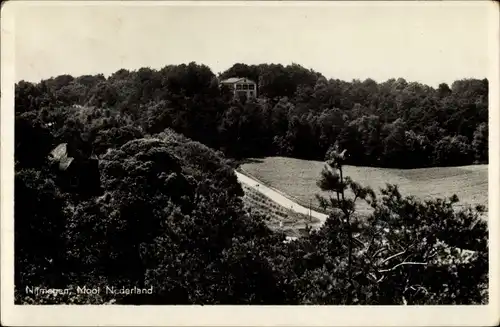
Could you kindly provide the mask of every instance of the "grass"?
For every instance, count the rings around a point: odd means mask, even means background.
[[[307,216],[293,211],[277,204],[257,191],[243,184],[245,195],[243,198],[244,204],[246,208],[253,212],[257,212],[265,215],[269,217],[268,225],[271,229],[283,231],[288,236],[300,236],[302,232],[306,227],[306,225],[310,225],[319,222],[316,218]],[[282,223],[282,227],[280,227],[280,222]]]
[[[422,200],[440,197],[448,197],[456,194],[460,200],[460,206],[465,204],[472,205],[481,204],[487,207],[488,201],[488,165],[475,165],[460,167],[444,167],[413,169],[393,169],[366,167],[344,166],[344,175],[349,176],[355,181],[364,186],[369,186],[380,195],[379,189],[385,187],[386,183],[397,184],[403,196],[412,195]],[[241,165],[240,169],[244,173],[256,178],[265,184],[280,191],[303,206],[308,207],[310,202],[313,208],[321,212],[314,194],[328,195],[328,193],[322,192],[316,184],[325,163],[318,161],[311,161],[281,157],[269,157],[264,159],[249,161]],[[372,210],[364,201],[358,201],[357,206],[360,214],[368,213]]]

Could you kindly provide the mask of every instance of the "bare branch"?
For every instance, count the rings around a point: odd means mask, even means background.
[[[386,250],[388,249],[384,247],[382,248],[375,252],[375,254],[371,257],[375,257],[385,250]]]
[[[357,242],[359,246],[365,247],[365,245],[362,241],[357,238],[353,236],[352,238],[354,242],[355,240],[356,244]]]
[[[406,253],[406,250],[402,251],[391,256],[383,260],[380,264],[383,264],[392,259],[405,253]]]
[[[398,267],[404,265],[427,265],[427,263],[417,262],[402,262],[393,267],[389,269],[380,270],[378,271],[379,273],[392,271],[396,269]]]
[[[380,278],[376,278],[378,277],[373,273],[369,272],[371,273],[368,273],[368,274],[374,282],[379,283],[383,280],[384,280],[386,276],[384,275],[383,274]]]

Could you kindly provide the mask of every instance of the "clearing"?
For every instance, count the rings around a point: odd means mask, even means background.
[[[414,169],[395,169],[368,167],[344,166],[344,175],[349,176],[355,181],[364,186],[370,186],[379,195],[379,190],[388,183],[398,185],[400,191],[403,196],[412,195],[423,200],[427,199],[448,197],[455,194],[459,197],[461,205],[488,205],[488,165],[474,165],[459,167],[441,167]],[[325,164],[320,161],[312,161],[281,157],[269,157],[262,159],[252,159],[240,166],[241,172],[286,195],[287,197],[305,207],[311,206],[315,211],[322,211],[314,194],[329,195],[320,190],[316,183]],[[360,200],[356,203],[360,213],[367,213],[372,210],[365,202]]]

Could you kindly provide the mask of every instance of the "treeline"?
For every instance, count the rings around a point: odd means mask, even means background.
[[[80,128],[83,143],[98,155],[118,138],[118,143],[143,135],[154,134],[169,128],[203,144],[222,151],[228,156],[238,158],[277,155],[308,159],[323,160],[328,149],[335,144],[348,150],[349,156],[347,164],[407,168],[459,165],[488,162],[488,81],[472,79],[457,80],[452,85],[442,84],[436,89],[419,83],[408,82],[401,78],[378,83],[372,80],[346,82],[332,79],[328,80],[319,73],[294,64],[289,66],[266,64],[251,66],[238,63],[217,77],[207,66],[191,63],[187,65],[167,66],[159,70],[143,68],[136,71],[120,70],[106,78],[102,75],[73,77],[65,74],[36,84],[23,81],[16,84],[16,113],[37,111],[42,124],[71,124],[66,129]],[[229,91],[219,87],[219,79],[236,76],[251,78],[258,83],[258,99],[234,99]],[[86,108],[73,107],[71,116],[61,117],[60,109],[76,105]],[[116,126],[102,133],[97,125]]]

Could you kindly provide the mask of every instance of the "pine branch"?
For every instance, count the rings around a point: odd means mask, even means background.
[[[349,213],[349,215],[352,215],[356,210],[355,208],[356,202],[358,198],[359,193],[355,195],[353,202],[353,206],[352,210]]]

